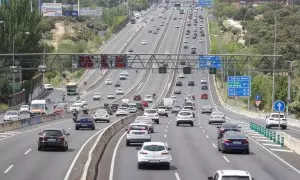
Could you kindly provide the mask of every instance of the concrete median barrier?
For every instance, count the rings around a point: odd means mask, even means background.
[[[93,179],[97,176],[97,172],[98,164],[107,145],[112,137],[123,128],[129,124],[134,121],[137,114],[133,114],[129,116],[127,116],[113,123],[104,130],[98,137],[89,153],[88,159],[85,163],[84,169],[81,178],[75,178],[78,179],[84,180],[89,179]]]
[[[290,149],[291,150],[300,155],[300,140],[297,139],[289,135],[284,132],[280,131],[278,134],[279,134],[281,138],[282,136],[284,141],[283,145]]]

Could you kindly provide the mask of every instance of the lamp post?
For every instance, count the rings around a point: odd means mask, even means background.
[[[11,68],[11,72],[13,73],[13,82],[12,86],[13,94],[13,105],[15,105],[15,73],[18,73],[19,70],[18,67],[15,66],[15,38],[19,35],[23,34],[24,33],[27,35],[31,34],[29,32],[21,32],[13,36],[12,48],[13,54],[13,66],[9,67]]]
[[[273,65],[272,80],[272,109],[274,109],[274,106],[273,108],[274,104],[275,100],[274,101],[275,97],[275,70],[276,60],[275,53],[276,55],[276,50],[277,34],[277,21],[276,16],[274,13],[275,24],[274,22],[275,27],[274,32],[274,40],[273,55],[274,55],[273,60]]]

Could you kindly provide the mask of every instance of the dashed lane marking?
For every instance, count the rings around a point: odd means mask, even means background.
[[[262,144],[265,146],[277,147],[281,147],[282,146],[278,144],[264,143]]]
[[[214,148],[218,148],[217,147],[213,142],[212,145]]]
[[[207,140],[209,137],[207,134],[206,136]]]
[[[231,161],[225,156],[223,156],[223,159],[228,163]]]
[[[0,141],[13,136],[20,134],[20,132],[12,131],[8,131],[6,132],[0,133]]]
[[[167,138],[167,135],[165,133],[164,137]]]
[[[7,174],[14,166],[15,165],[10,165],[4,172],[4,174]]]
[[[31,151],[33,150],[31,149],[29,149],[23,154],[26,155]]]
[[[175,173],[176,180],[180,180],[179,174],[176,172]]]
[[[270,149],[271,151],[284,152],[290,152],[290,153],[295,151],[284,149]]]

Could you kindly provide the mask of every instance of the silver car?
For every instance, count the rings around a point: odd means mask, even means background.
[[[209,121],[209,124],[216,123],[224,123],[226,122],[225,118],[226,120],[224,113],[222,112],[217,111],[213,111],[211,114]]]
[[[153,122],[151,118],[147,116],[137,116],[135,120],[135,123],[143,123],[147,124],[148,127],[151,133],[155,132],[154,131],[154,127]]]
[[[206,105],[202,106],[202,114],[207,113],[212,113],[213,107],[212,107],[209,105]]]

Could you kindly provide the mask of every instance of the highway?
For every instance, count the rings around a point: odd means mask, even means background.
[[[107,123],[97,123],[96,130],[92,131],[88,130],[74,131],[74,122],[70,119],[62,119],[60,120],[41,124],[12,132],[7,132],[13,135],[0,140],[0,147],[1,151],[0,156],[0,171],[1,169],[0,179],[6,180],[25,179],[23,180],[42,179],[63,179],[71,163],[81,146],[94,134],[98,132],[103,128],[107,126]],[[38,133],[45,128],[63,128],[70,132],[71,136],[70,137],[69,148],[68,152],[50,151],[41,152],[37,151],[37,147]],[[141,32],[141,36],[138,36],[133,46],[136,51],[147,53],[151,48],[154,49],[154,44],[155,38],[149,36],[147,27]],[[122,84],[125,91],[133,85],[137,78],[138,77],[133,77],[133,72],[129,74],[129,80],[124,80],[127,82]],[[99,91],[104,94],[108,94],[114,87],[103,86],[102,82],[99,87]],[[88,93],[82,97],[89,102],[89,106],[94,107],[100,103],[91,100],[91,96]],[[142,46],[141,42],[144,38],[148,41],[148,46]],[[111,79],[113,79],[112,74],[116,79],[119,75],[119,72],[112,72]],[[158,24],[165,20],[158,19],[154,21]],[[164,15],[166,16],[171,15],[171,10]],[[120,118],[112,117],[112,122]],[[167,45],[161,45],[165,47]],[[169,36],[170,34],[165,34]]]
[[[196,113],[197,121],[195,127],[184,126],[180,127],[176,127],[176,119],[174,115],[167,118],[161,117],[161,123],[155,126],[155,133],[152,134],[152,141],[159,141],[166,142],[172,148],[171,153],[173,161],[170,170],[137,170],[137,151],[134,147],[126,147],[125,142],[125,138],[123,138],[117,152],[116,158],[114,162],[114,169],[113,180],[135,179],[136,177],[147,180],[160,179],[172,180],[189,179],[207,179],[208,176],[213,176],[218,169],[241,169],[248,170],[255,179],[282,180],[282,179],[297,180],[300,176],[300,170],[299,155],[287,151],[283,148],[276,147],[272,149],[280,149],[284,151],[278,152],[270,150],[273,146],[265,148],[264,143],[261,139],[249,137],[250,143],[250,155],[238,154],[223,154],[217,150],[217,130],[216,125],[208,125],[209,115],[201,115],[201,107],[206,104],[210,105],[216,109],[225,113],[229,122],[236,122],[242,127],[243,131],[249,130],[248,123],[251,119],[230,112],[222,108],[217,96],[212,79],[213,75],[208,75],[208,71],[198,70],[194,70],[191,75],[187,75],[183,82],[183,87],[176,87],[182,89],[182,94],[176,96],[181,105],[184,101],[185,95],[192,94],[196,95]],[[203,92],[200,87],[200,81],[202,78],[209,79],[210,86],[208,91],[209,95],[209,100],[201,100],[200,96]],[[189,40],[189,45],[192,44],[201,49],[200,51],[205,52],[207,48],[205,44],[201,44],[194,40]],[[186,86],[189,80],[195,80],[195,86]],[[287,161],[288,165],[283,161]]]

